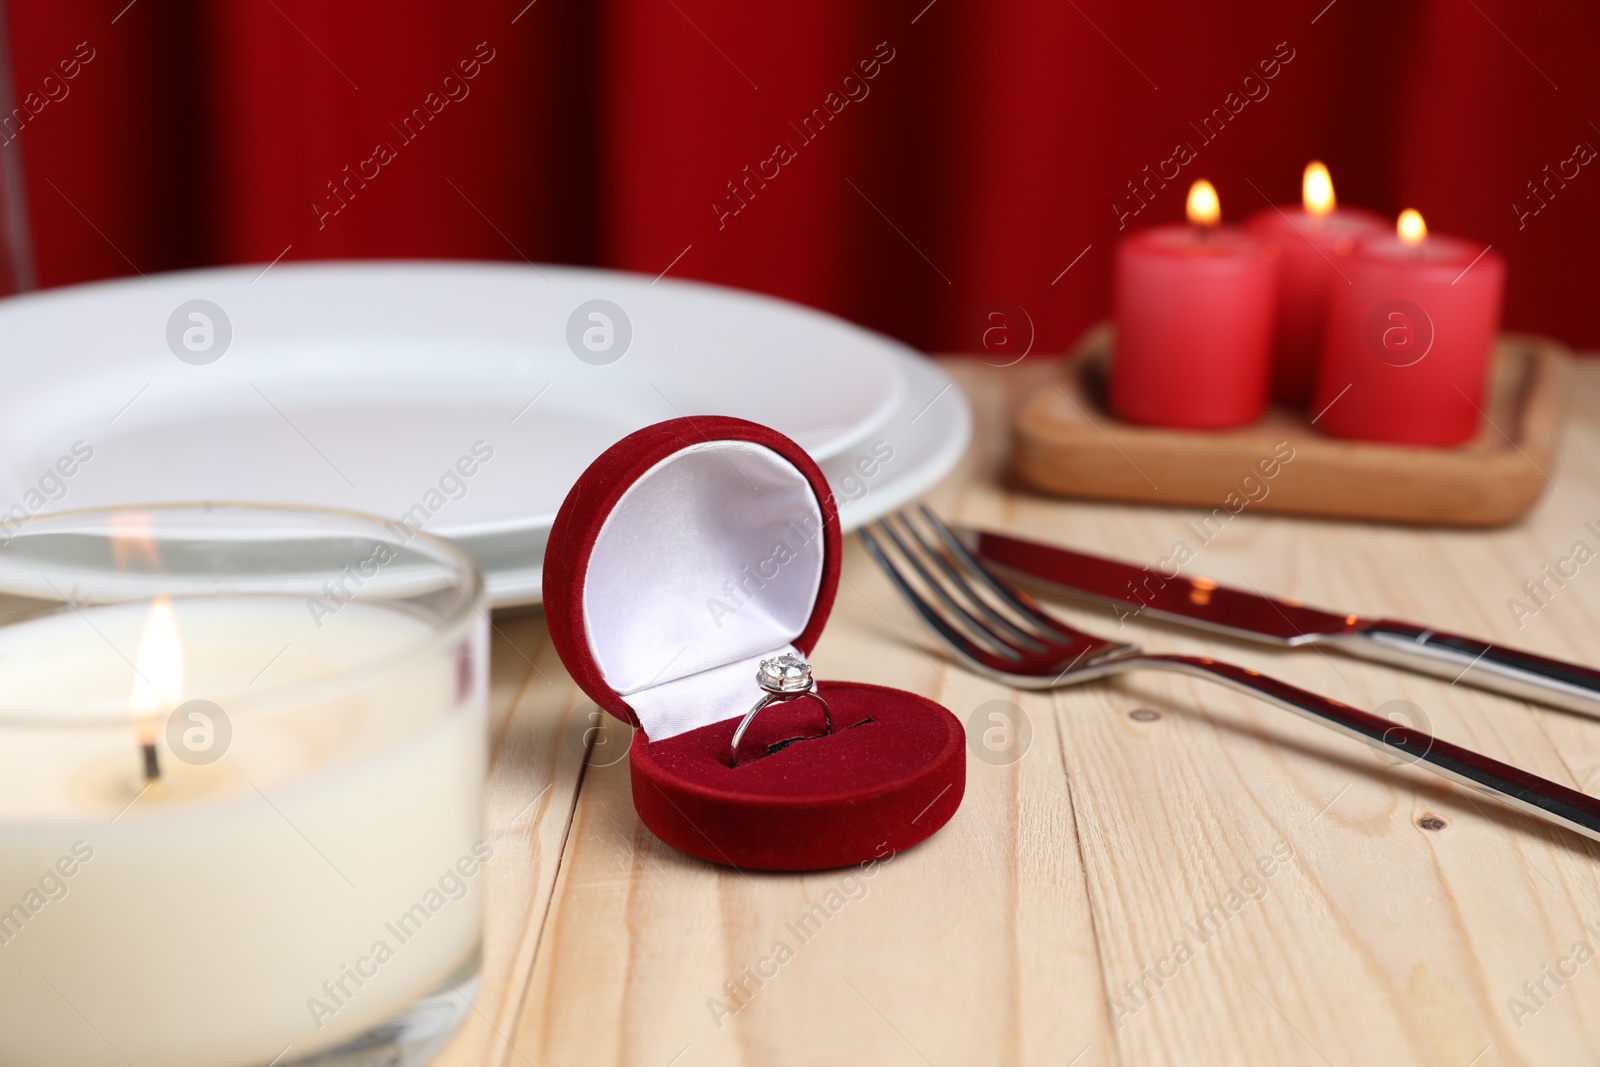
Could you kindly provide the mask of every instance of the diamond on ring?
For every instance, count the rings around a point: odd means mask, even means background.
[[[813,683],[811,668],[808,663],[799,657],[791,654],[783,654],[768,660],[760,661],[756,674],[758,685],[767,692],[778,694],[803,692],[810,689]]]

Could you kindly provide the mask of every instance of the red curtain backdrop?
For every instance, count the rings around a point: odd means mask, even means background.
[[[766,6],[723,0],[351,0],[8,0],[17,107],[0,132],[5,152],[20,153],[40,285],[214,264],[345,257],[485,258],[594,264],[757,289],[820,307],[932,350],[981,350],[984,326],[999,320],[1040,353],[1063,350],[1108,308],[1109,255],[1121,228],[1179,219],[1188,182],[1210,177],[1230,218],[1297,197],[1301,166],[1313,157],[1330,164],[1341,201],[1391,213],[1415,205],[1433,228],[1495,245],[1512,264],[1506,324],[1600,348],[1600,321],[1589,309],[1600,239],[1600,166],[1585,162],[1600,145],[1599,6],[1578,0],[1531,4],[1502,0],[1149,0],[918,0]],[[1180,144],[1196,157],[1163,185]]]

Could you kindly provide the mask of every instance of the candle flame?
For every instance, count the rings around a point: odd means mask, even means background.
[[[1221,218],[1219,198],[1213,185],[1204,178],[1193,183],[1188,194],[1186,206],[1186,214],[1190,223],[1198,226],[1213,227],[1219,223]]]
[[[1403,244],[1410,245],[1418,245],[1427,237],[1427,229],[1424,220],[1420,213],[1414,209],[1408,208],[1400,213],[1397,223],[1397,233]]]
[[[1332,213],[1336,205],[1336,201],[1330,174],[1327,167],[1319,161],[1313,161],[1306,166],[1303,175],[1302,191],[1304,208],[1313,217],[1324,217]]]
[[[132,692],[131,707],[135,730],[142,745],[154,743],[160,719],[182,702],[184,666],[175,610],[168,596],[158,596],[152,604],[143,629]]]

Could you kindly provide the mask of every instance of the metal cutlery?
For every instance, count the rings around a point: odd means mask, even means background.
[[[1600,671],[1407,622],[1338,614],[1220,585],[1204,578],[1188,578],[990,531],[958,530],[961,540],[983,561],[1085,600],[1110,605],[1120,618],[1145,615],[1246,640],[1286,647],[1318,646],[1533,702],[1600,717]]]
[[[1247,669],[1205,657],[1144,653],[1134,645],[1097,638],[1055,620],[983,562],[924,505],[920,521],[904,511],[860,531],[867,548],[916,611],[963,662],[983,674],[1016,688],[1043,689],[1086,683],[1124,672],[1147,670],[1175,672],[1217,682],[1421,764],[1444,777],[1483,792],[1511,808],[1600,840],[1600,800],[1446,741]]]

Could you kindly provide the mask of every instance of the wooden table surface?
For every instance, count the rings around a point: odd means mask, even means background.
[[[631,806],[625,736],[565,676],[538,610],[496,616],[493,652],[489,908],[484,984],[476,1009],[441,1065],[927,1064],[1434,1064],[1449,1067],[1600,1062],[1600,898],[1600,846],[1529,820],[1300,719],[1204,682],[1150,674],[1043,694],[1012,691],[949,663],[853,538],[849,537],[839,601],[813,659],[822,677],[892,684],[936,698],[965,721],[1020,706],[1032,736],[1020,759],[989,762],[970,722],[967,798],[945,830],[873,871],[777,875],[718,868],[667,849],[642,827]],[[1005,488],[1006,418],[1024,389],[1053,371],[1032,361],[1006,370],[949,362],[976,409],[975,443],[960,468],[928,497],[947,516],[1152,564],[1183,539],[1198,551],[1187,572],[1355,613],[1404,617],[1579,661],[1600,659],[1600,562],[1586,564],[1535,613],[1517,618],[1507,603],[1580,540],[1600,550],[1600,469],[1600,361],[1580,366],[1572,422],[1547,493],[1524,525],[1492,533],[1368,526],[1241,513],[1203,546],[1183,523],[1198,512],[1046,500]],[[1402,699],[1438,734],[1580,789],[1600,790],[1600,723],[1317,651],[1277,652],[1130,621],[1120,636],[1158,650],[1217,655],[1369,709]],[[793,955],[742,1001],[726,992],[782,940]],[[821,901],[830,918],[804,942],[787,927]],[[1111,615],[1062,609],[1074,624],[1112,634]]]

